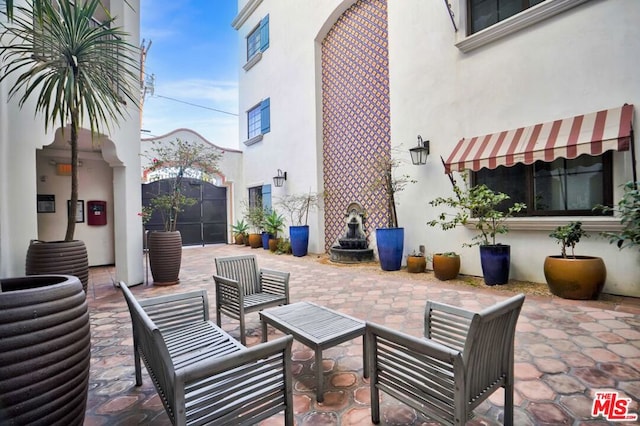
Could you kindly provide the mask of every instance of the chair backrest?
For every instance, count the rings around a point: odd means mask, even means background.
[[[255,255],[244,255],[242,256],[220,257],[214,259],[216,267],[217,275],[232,279],[238,282],[244,290],[244,295],[259,293],[261,290],[257,260]]]

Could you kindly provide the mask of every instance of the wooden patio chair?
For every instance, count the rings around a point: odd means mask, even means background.
[[[246,346],[245,329],[245,314],[280,305],[289,304],[289,273],[259,268],[255,255],[236,256],[215,258],[216,272],[213,276],[215,282],[216,298],[216,323],[220,326],[222,313],[240,321],[240,339],[242,344]]]
[[[367,323],[366,333],[371,392],[371,416],[374,423],[380,423],[379,391],[382,391],[422,413],[444,424],[455,425],[464,425],[476,407],[500,387],[505,388],[504,425],[513,425],[514,343],[515,327],[525,296],[520,294],[476,313],[452,306],[435,302],[428,302],[426,306],[424,338],[418,338],[371,323]]]

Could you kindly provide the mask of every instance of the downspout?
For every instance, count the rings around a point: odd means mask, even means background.
[[[630,147],[632,166],[632,174],[634,189],[638,189],[637,166],[636,156],[635,151],[635,142],[633,128],[631,128],[630,135]]]

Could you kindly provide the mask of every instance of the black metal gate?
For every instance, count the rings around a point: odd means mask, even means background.
[[[183,191],[186,196],[198,200],[193,206],[186,207],[178,216],[177,230],[181,231],[183,245],[200,245],[227,242],[227,188],[219,187],[207,182],[190,178],[183,178]],[[168,192],[170,185],[167,180],[161,180],[142,185],[142,206],[149,206],[151,200],[154,196]],[[145,226],[145,230],[163,230],[162,218],[159,212],[154,212],[149,221]]]

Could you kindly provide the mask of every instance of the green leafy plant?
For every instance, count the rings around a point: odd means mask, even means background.
[[[83,122],[89,123],[92,136],[100,135],[102,128],[109,129],[110,120],[116,122],[128,116],[125,101],[130,101],[136,106],[138,102],[137,86],[139,81],[139,58],[136,47],[126,41],[128,34],[114,24],[114,17],[98,22],[93,19],[99,6],[106,11],[99,0],[76,1],[44,0],[28,1],[23,7],[7,0],[5,13],[10,18],[7,23],[0,23],[2,30],[0,35],[5,43],[0,46],[0,83],[10,75],[17,74],[15,82],[9,90],[9,97],[19,96],[19,106],[23,108],[29,98],[36,97],[35,112],[44,114],[45,129],[58,123],[64,131],[69,128],[71,175],[70,207],[68,213],[65,241],[72,241],[74,237],[78,196],[78,132]]]
[[[636,246],[640,247],[640,190],[639,188],[640,182],[629,181],[623,185],[624,193],[622,197],[615,208],[604,206],[597,206],[596,209],[600,209],[604,212],[615,212],[619,215],[622,228],[619,232],[604,232],[603,236],[608,237],[611,244],[615,243],[619,249]]]
[[[244,216],[248,223],[250,230],[254,233],[259,233],[262,231],[264,222],[265,214],[265,209],[261,206],[251,206],[245,205],[244,210]]]
[[[169,143],[163,143],[159,141],[154,142],[151,150],[144,155],[151,161],[151,166],[147,168],[148,172],[159,172],[158,177],[169,183],[169,190],[163,193],[159,193],[152,198],[150,203],[152,210],[160,212],[165,231],[176,231],[178,215],[186,208],[193,205],[198,201],[194,198],[188,197],[184,194],[184,178],[191,176],[207,181],[208,176],[218,172],[217,165],[222,154],[211,146],[200,143],[185,141],[177,138]]]
[[[283,215],[279,214],[274,210],[271,210],[264,218],[263,226],[266,232],[273,236],[274,239],[277,239],[278,233],[284,231],[285,220]]]
[[[471,218],[475,218],[475,228],[479,233],[472,239],[473,243],[466,243],[462,246],[487,245],[496,245],[496,234],[506,234],[509,230],[505,220],[526,207],[524,203],[515,203],[505,211],[498,209],[499,205],[511,198],[506,194],[493,191],[484,184],[462,189],[450,175],[454,193],[453,197],[439,197],[429,202],[430,205],[435,207],[443,205],[456,210],[455,214],[441,212],[437,218],[426,223],[430,226],[439,226],[444,230],[452,229],[459,225],[466,225]]]
[[[412,252],[407,256],[416,257],[424,257],[424,253],[420,251],[412,250]]]
[[[235,222],[237,223],[231,227],[235,237],[236,236],[239,235],[246,236],[249,229],[249,225],[243,220],[245,219],[241,219]]]
[[[278,240],[276,252],[279,254],[289,254],[292,252],[290,239],[286,238],[284,238]]]
[[[319,203],[322,197],[323,196],[320,194],[310,192],[306,194],[290,194],[278,199],[278,206],[287,213],[289,217],[291,225],[296,226],[307,225],[309,211],[315,209],[319,208]]]
[[[588,237],[589,235],[582,228],[582,223],[579,221],[574,221],[562,226],[558,226],[549,236],[557,240],[556,242],[561,245],[561,254],[563,258],[568,258],[566,251],[567,247],[571,247],[571,257],[576,258],[574,251],[576,245],[582,237]]]

